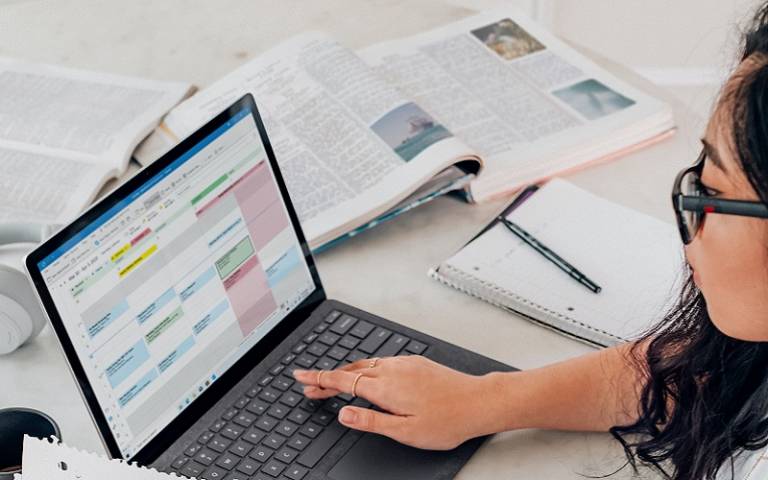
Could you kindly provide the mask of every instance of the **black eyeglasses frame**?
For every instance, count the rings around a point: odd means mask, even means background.
[[[694,164],[678,173],[673,184],[671,198],[677,221],[678,227],[683,243],[687,245],[691,243],[697,232],[692,232],[683,215],[684,210],[699,214],[698,229],[702,225],[704,214],[713,213],[760,218],[768,218],[768,206],[762,202],[741,200],[719,199],[702,195],[700,196],[683,195],[681,186],[683,177],[690,173],[696,174],[700,179],[706,157],[706,151],[702,150],[697,160]]]

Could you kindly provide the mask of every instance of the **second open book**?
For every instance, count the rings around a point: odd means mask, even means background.
[[[167,116],[164,123],[136,154],[144,164],[247,92],[255,96],[310,245],[315,248],[356,232],[447,191],[461,190],[469,201],[478,202],[510,193],[524,184],[647,144],[674,129],[669,107],[614,77],[516,11],[487,12],[413,37],[379,44],[355,53],[322,33],[310,33],[297,36],[266,52],[182,103]]]

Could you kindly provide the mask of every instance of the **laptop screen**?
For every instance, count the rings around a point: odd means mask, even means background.
[[[315,284],[279,189],[251,110],[246,107],[142,184],[36,264],[39,269],[124,459],[133,456],[242,356],[315,290]]]

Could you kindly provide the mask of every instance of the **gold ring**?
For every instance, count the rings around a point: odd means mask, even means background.
[[[370,359],[370,360],[368,368],[373,368],[375,367],[378,360],[378,357]]]
[[[322,376],[325,372],[325,370],[319,370],[317,376],[317,385],[322,389],[323,387],[321,383]]]
[[[351,390],[351,393],[353,397],[357,397],[356,391],[356,387],[359,380],[363,375],[362,373],[357,373],[357,374],[353,382]]]

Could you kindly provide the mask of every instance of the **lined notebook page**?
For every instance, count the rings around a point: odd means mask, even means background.
[[[676,300],[682,277],[684,263],[681,244],[674,226],[599,197],[560,179],[553,179],[515,210],[508,217],[602,287],[602,292],[595,294],[574,280],[501,225],[497,225],[475,240],[442,265],[440,271],[461,287],[476,291],[480,284],[496,286],[509,294],[506,301],[495,300],[515,309],[514,296],[521,297],[541,311],[535,317],[560,329],[559,321],[571,325],[584,324],[626,340],[662,318],[668,306]]]

